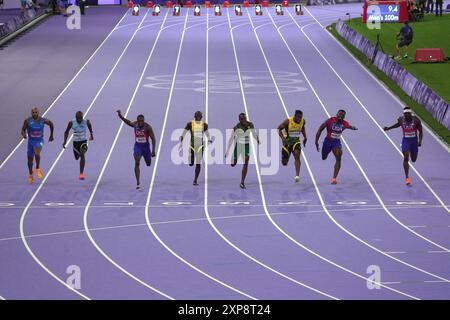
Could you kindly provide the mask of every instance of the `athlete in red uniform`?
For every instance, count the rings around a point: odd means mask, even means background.
[[[416,162],[418,155],[418,148],[421,146],[423,137],[423,130],[421,122],[417,117],[413,116],[410,108],[405,106],[403,113],[404,115],[398,118],[397,123],[389,127],[384,127],[385,132],[391,129],[401,127],[403,132],[402,147],[402,152],[404,157],[403,164],[405,174],[406,178],[406,184],[410,186],[411,182],[409,176],[409,157],[411,157],[412,162]],[[419,137],[417,137],[417,130],[419,133]]]
[[[327,135],[323,142],[322,151],[322,160],[326,160],[330,152],[333,152],[336,160],[334,168],[334,172],[331,184],[337,184],[337,176],[339,172],[341,167],[342,149],[340,138],[344,129],[358,130],[356,127],[352,126],[346,121],[344,119],[346,114],[346,110],[339,110],[336,116],[330,118],[320,126],[317,132],[315,142],[316,147],[318,152],[320,151],[319,144],[318,144],[320,136],[322,132],[326,127],[327,131]]]

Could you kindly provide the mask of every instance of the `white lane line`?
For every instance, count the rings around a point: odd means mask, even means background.
[[[256,213],[254,214],[241,214],[237,215],[223,216],[211,217],[211,220],[229,220],[249,218],[259,218],[265,216],[265,213]],[[207,218],[193,218],[189,219],[179,219],[162,221],[156,222],[152,222],[152,225],[161,225],[179,223],[183,223],[200,222],[207,221]],[[74,233],[85,232],[84,228],[78,230],[74,230],[55,232],[50,233],[30,234],[25,237],[27,238],[44,237],[48,236],[69,234]],[[323,213],[323,209],[320,210],[310,211],[277,212],[272,212],[269,214],[273,217],[274,216],[286,216],[296,214],[306,214],[313,213],[311,214]],[[89,231],[97,231],[121,228],[135,227],[142,226],[146,226],[146,224],[127,224],[125,225],[118,225],[107,227],[90,228]],[[0,238],[0,241],[18,240],[22,239],[19,237],[10,237],[6,238]],[[329,209],[330,212],[347,211],[352,211],[365,210],[363,209],[351,209],[347,210],[343,209],[331,210]],[[370,209],[364,209],[367,210],[383,210],[380,208],[372,208]],[[137,206],[137,208],[145,208],[145,206]],[[204,208],[204,204],[197,206]],[[212,205],[208,204],[208,207],[214,206]],[[95,208],[95,206],[90,206],[90,208]],[[81,206],[83,207],[78,208],[85,208],[85,206]]]
[[[229,23],[229,26],[232,43],[233,50],[238,77],[239,81],[242,100],[245,112],[247,115],[248,119],[250,119],[248,111],[246,97],[245,95],[243,82],[241,74],[239,61],[235,44],[233,30],[229,14],[229,10],[227,8],[227,15]],[[338,298],[311,287],[299,282],[299,284],[315,292],[325,296],[331,299],[338,300]],[[250,138],[251,146],[252,150],[256,150],[253,141],[253,137]],[[258,161],[256,156],[256,152],[254,152],[255,156],[255,162],[257,172],[259,170],[257,165]],[[265,201],[263,196],[262,202],[263,200],[263,205],[265,205]],[[259,171],[258,174],[259,176]]]
[[[311,176],[316,192],[323,207],[328,217],[342,230],[356,240],[387,257],[392,259],[414,269],[427,274],[438,279],[448,281],[448,280],[432,273],[417,267],[399,259],[395,257],[389,255],[385,253],[381,250],[375,247],[369,243],[363,240],[342,226],[330,213],[326,205],[319,188],[317,183],[313,176],[311,169],[307,160],[304,153],[302,153],[303,158],[307,167],[308,171]],[[291,55],[293,60],[304,77],[312,91],[316,97],[319,103],[327,115],[330,116],[323,102],[313,86],[311,82],[305,73],[294,53],[292,51],[290,47],[281,33],[279,33]],[[344,138],[341,139],[348,148],[348,146]],[[385,206],[384,203],[380,203],[384,210]],[[351,152],[349,148],[350,154]]]
[[[74,292],[84,298],[89,299],[88,297],[72,287],[58,277],[43,264],[30,247],[26,239],[24,228],[25,220],[29,209],[31,205],[41,190],[44,186],[47,180],[50,176],[63,154],[66,149],[62,149],[45,177],[34,193],[30,200],[26,206],[21,216],[20,221],[20,233],[22,241],[26,249],[30,255],[40,267],[50,275],[57,281],[70,290]],[[110,71],[96,95],[89,106],[85,111],[85,115],[87,115],[106,85],[133,40],[138,31],[136,29],[132,36],[129,40],[118,59]],[[141,21],[142,24],[149,12],[148,9]],[[69,144],[73,136],[72,134],[68,141]]]
[[[128,14],[129,10],[128,9],[116,25],[102,42],[96,49],[75,75],[64,88],[47,109],[41,116],[45,116],[53,107],[60,98],[63,95],[76,79],[79,75],[89,63],[110,37],[114,32],[117,29],[115,29],[122,21],[126,16]],[[20,146],[23,143],[24,139],[21,139],[19,143],[17,145],[11,152],[4,160],[0,165],[0,169],[2,169],[7,162],[13,155]]]
[[[206,143],[205,148],[205,188],[204,209],[206,218],[208,222],[215,232],[229,245],[235,250],[249,259],[254,262],[268,270],[294,283],[304,287],[318,293],[326,296],[332,299],[337,299],[333,297],[314,288],[308,286],[290,277],[267,265],[247,253],[237,246],[221,233],[220,231],[212,221],[216,219],[211,217],[209,212],[208,203],[208,146]],[[208,58],[209,60],[208,30],[207,33],[206,64],[205,98],[205,119],[208,124],[209,110],[209,65]],[[231,21],[229,16],[229,12],[227,9],[228,24],[231,36],[234,52],[236,55],[234,40],[232,32]],[[237,64],[238,76],[240,78],[239,64]],[[235,54],[235,58],[237,59],[237,57]],[[208,25],[208,19],[207,22]]]
[[[272,217],[266,205],[266,198],[263,186],[261,174],[260,175],[256,151],[255,153],[255,165],[257,173],[259,187],[266,216],[276,229],[292,242],[298,246],[324,261],[356,277],[365,281],[373,281],[373,280],[359,274],[326,258],[318,253],[310,249],[295,239],[276,223]],[[288,117],[289,113],[286,106],[282,95],[264,50],[256,30],[253,28],[253,29],[254,34],[268,70],[286,116]],[[317,185],[304,152],[301,153],[308,169],[311,178],[317,190]],[[390,287],[384,286],[386,289],[413,299],[418,299],[418,298]],[[277,28],[277,26],[271,15],[269,15],[274,27],[282,38],[283,42],[287,45],[281,33]],[[318,193],[321,203],[324,205],[323,201]],[[250,22],[253,27],[252,20],[249,15]],[[324,210],[329,210],[324,206],[323,206]],[[377,283],[381,286],[383,284]],[[253,146],[253,140],[252,142],[252,148]]]
[[[90,241],[99,253],[114,266],[131,278],[143,286],[168,299],[174,300],[174,298],[150,285],[140,279],[129,272],[115,261],[102,250],[91,234],[88,224],[88,219],[89,209],[110,160],[112,154],[116,145],[124,124],[122,121],[117,132],[102,168],[85,208],[83,216],[83,221],[84,229]],[[168,15],[169,10],[168,10],[161,25],[160,29],[154,42],[145,64],[141,72],[140,77],[136,85],[132,96],[124,115],[126,118],[132,106],[145,74],[152,57],[161,34],[164,29],[164,25]]]
[[[167,103],[165,115],[161,132],[161,136],[158,145],[154,167],[148,192],[145,209],[145,217],[147,226],[153,235],[164,248],[183,263],[204,276],[225,287],[233,291],[250,299],[257,299],[250,295],[235,288],[221,281],[192,264],[179,255],[166,244],[159,236],[155,230],[150,220],[150,215],[149,210],[150,206],[150,202],[156,176],[158,164],[166,126],[172,99],[177,74],[181,55],[186,28],[187,20],[189,12],[189,8],[187,11],[184,27],[182,34],[173,75]]]
[[[0,300],[7,300],[2,296],[0,296]]]
[[[345,81],[339,74],[320,50],[315,44],[303,30],[307,26],[300,27],[297,22],[288,10],[289,15],[296,24],[300,30],[319,54],[333,72],[366,113],[369,117],[382,133],[385,137],[392,145],[401,157],[403,158],[403,155],[401,151],[395,143],[383,129],[382,127],[372,115],[366,107],[353,91],[350,87]],[[447,213],[450,213],[450,209],[446,207],[443,201],[426,180],[415,167],[410,161],[410,166],[412,169],[433,195],[442,206]],[[391,215],[391,217],[404,227],[407,228],[397,219]],[[419,238],[421,236],[410,230],[408,230],[416,234]],[[427,241],[425,237],[423,237],[423,240]],[[432,243],[431,240],[428,239],[428,242]],[[334,37],[327,32],[331,37]],[[323,27],[317,20],[316,21]],[[309,10],[305,8],[307,11]]]
[[[344,138],[342,140],[346,146],[353,159],[369,186],[372,191],[389,216],[398,224],[405,229],[419,238],[443,250],[449,251],[449,249],[439,244],[424,236],[409,228],[390,212],[388,208],[385,206],[384,202],[365,171],[362,167],[357,158],[354,154],[349,145]],[[349,91],[364,109],[374,122],[380,129],[383,133],[400,153],[401,154],[394,142],[388,137],[386,133],[376,121],[362,103],[335,70],[322,54],[320,51],[306,34],[303,30],[307,26],[300,27],[292,16],[288,10],[289,14],[296,24],[300,30],[305,36],[321,56],[326,62],[336,75],[346,87]],[[418,172],[416,172],[421,178],[428,187],[438,201],[447,212],[450,212],[450,210],[446,207],[444,203],[434,191],[426,182],[420,175]],[[324,109],[329,117],[330,116],[328,112],[324,106]]]
[[[408,252],[402,251],[385,251],[385,253],[390,254],[405,254]]]
[[[389,88],[374,75],[373,75],[369,69],[365,66],[341,43],[332,35],[327,31],[326,32],[327,34],[355,61],[356,61],[359,66],[376,82],[400,105],[403,109],[406,106],[395,94],[391,92]],[[426,122],[422,121],[422,125],[425,127],[428,132],[443,148],[445,150],[450,153],[450,146],[443,141],[427,124]],[[314,20],[324,29],[327,28],[321,24],[309,10],[305,8]]]
[[[373,206],[369,205],[357,208],[333,209],[330,207],[342,207],[338,205],[327,205],[327,206],[331,212],[345,212],[361,211],[363,214],[366,211],[372,211],[385,210],[380,206],[375,205]],[[136,205],[132,203],[124,203],[106,204],[100,205],[91,205],[90,208],[144,208],[146,205]],[[85,205],[73,205],[51,206],[43,205],[45,206],[30,206],[30,209],[74,209],[85,208]],[[213,204],[209,204],[208,207],[239,208],[255,208],[262,207],[262,204],[237,204],[233,205]],[[184,204],[170,205],[150,205],[149,208],[180,208],[199,207],[203,207],[203,204]],[[425,206],[387,206],[390,208],[395,210],[408,209],[419,209],[440,208],[440,205],[429,205]],[[318,213],[323,212],[322,210],[318,211],[314,210],[307,210],[303,211],[273,212],[272,215],[277,214],[301,214]],[[267,205],[267,207],[322,207],[322,205],[295,205],[293,206],[289,205],[278,204],[274,205]],[[408,226],[411,227],[422,227],[433,228],[446,227],[448,226],[433,225],[431,226]],[[1,209],[22,209],[26,206],[18,206],[16,207],[6,207]],[[4,211],[0,215],[5,213]]]

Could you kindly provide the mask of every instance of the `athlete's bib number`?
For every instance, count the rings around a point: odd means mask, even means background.
[[[416,133],[414,132],[405,132],[404,135],[406,138],[414,138],[416,137]]]
[[[136,142],[139,143],[146,143],[147,141],[145,137],[136,137]]]
[[[42,135],[41,131],[31,131],[30,134],[31,137],[36,138],[40,138]]]
[[[204,138],[203,137],[203,131],[201,130],[198,130],[194,131],[194,137],[200,139]]]
[[[291,131],[293,132],[289,132],[289,137],[296,138],[300,138],[300,132],[298,131]]]
[[[341,135],[341,133],[337,133],[333,132],[331,134],[331,138],[338,139],[340,139]]]

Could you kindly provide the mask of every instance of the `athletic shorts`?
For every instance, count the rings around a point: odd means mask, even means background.
[[[340,139],[333,139],[325,138],[323,143],[322,150],[322,157],[324,158],[328,156],[331,151],[338,148],[342,148]]]
[[[413,157],[417,156],[418,152],[418,141],[417,137],[413,138],[403,138],[402,143],[402,152],[409,151],[412,157]]]
[[[399,47],[408,46],[412,43],[412,39],[408,39],[402,38],[398,43],[398,45]]]
[[[282,146],[282,161],[288,162],[289,159],[291,154],[292,153],[296,150],[301,150],[301,144],[300,140],[296,140],[291,143],[287,143],[287,144]]]
[[[148,143],[135,143],[134,147],[134,151],[133,155],[140,158],[143,157],[147,165],[150,166],[151,162],[151,157],[150,144]]]
[[[81,154],[87,151],[82,151],[82,147],[85,143],[87,147],[87,140],[83,140],[85,141],[73,141],[73,150],[75,159],[77,160],[79,159]],[[84,150],[84,147],[83,148]]]
[[[200,164],[203,157],[204,147],[203,143],[195,147],[192,143],[190,146],[190,152],[189,165],[192,166],[195,164]]]
[[[236,143],[233,154],[233,164],[236,164],[239,157],[240,155],[241,157],[242,155],[244,162],[246,157],[249,157],[250,153],[250,147],[249,143],[244,144],[238,143]]]
[[[30,140],[29,138],[28,142],[27,153],[28,157],[33,157],[35,154],[35,148],[42,149],[44,144],[44,140],[43,139],[39,140]]]

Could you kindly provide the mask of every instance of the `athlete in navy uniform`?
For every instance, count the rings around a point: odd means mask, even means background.
[[[409,158],[411,157],[412,162],[416,162],[418,155],[418,148],[421,147],[423,136],[423,130],[421,122],[417,117],[413,116],[410,108],[405,106],[403,113],[404,115],[398,118],[397,123],[389,127],[384,127],[385,132],[391,129],[401,127],[403,132],[402,147],[402,152],[404,157],[403,164],[405,174],[406,178],[406,185],[410,185],[411,181],[409,177]],[[417,130],[419,133],[419,137],[417,137]]]
[[[325,128],[327,130],[327,134],[323,142],[322,149],[322,160],[326,160],[330,152],[332,152],[335,158],[335,162],[333,176],[331,184],[337,184],[337,177],[341,167],[342,151],[342,147],[340,138],[342,134],[345,129],[358,130],[355,126],[350,125],[345,119],[346,111],[341,109],[338,112],[335,117],[331,117],[320,126],[316,134],[315,142],[316,148],[318,152],[320,151],[319,144],[319,139],[322,132]]]
[[[117,110],[118,115],[121,120],[130,127],[134,128],[135,138],[134,150],[135,168],[136,183],[137,183],[136,189],[140,189],[140,159],[143,157],[148,168],[151,164],[151,158],[156,156],[155,150],[156,148],[156,141],[154,133],[152,127],[147,123],[146,123],[143,115],[138,115],[137,120],[133,122],[123,117],[120,110]],[[149,137],[152,141],[152,148],[150,152],[150,150]]]
[[[49,142],[54,140],[53,134],[54,128],[53,124],[50,120],[46,118],[40,117],[39,113],[39,109],[37,107],[33,107],[31,111],[32,116],[26,119],[25,119],[21,132],[23,138],[28,140],[27,152],[29,175],[28,181],[31,185],[34,181],[33,172],[33,157],[36,162],[36,171],[38,179],[42,179],[43,176],[40,167],[40,156],[44,143],[44,126],[47,125],[50,127],[50,133]]]
[[[75,116],[75,118],[68,123],[64,136],[63,148],[66,148],[67,141],[71,128],[73,131],[73,149],[75,160],[80,160],[80,172],[79,179],[84,180],[85,155],[87,151],[88,147],[87,135],[87,131],[89,128],[90,135],[89,139],[91,142],[94,138],[93,135],[93,131],[91,123],[88,119],[84,119],[82,111],[78,111]]]

